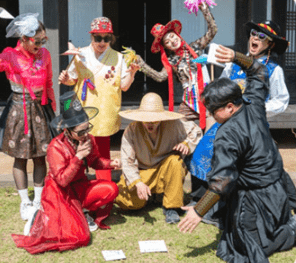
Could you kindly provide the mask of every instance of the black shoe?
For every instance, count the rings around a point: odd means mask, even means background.
[[[178,214],[175,209],[167,209],[163,208],[163,212],[166,217],[165,219],[166,223],[170,224],[174,224],[179,222],[180,220],[180,218]]]

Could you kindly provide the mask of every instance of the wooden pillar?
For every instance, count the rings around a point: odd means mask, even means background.
[[[59,96],[69,89],[69,88],[63,85],[58,85],[58,77],[60,72],[67,67],[69,61],[67,56],[61,56],[59,55],[68,49],[67,45],[69,36],[68,27],[68,0],[43,0],[43,6],[44,24],[46,28],[49,39],[47,47],[51,54],[52,59],[53,77],[53,87],[55,92],[55,96],[57,103],[57,114],[60,111],[59,106]]]

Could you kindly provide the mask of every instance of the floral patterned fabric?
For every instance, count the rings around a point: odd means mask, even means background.
[[[185,159],[186,164],[190,173],[194,176],[204,181],[207,181],[206,177],[207,173],[211,170],[211,161],[213,154],[213,145],[217,131],[221,125],[222,124],[215,123],[205,134],[202,139],[199,143],[194,152],[191,156]]]
[[[44,156],[46,155],[47,147],[50,142],[51,138],[49,131],[43,112],[41,104],[41,92],[35,94],[37,100],[32,100],[29,94],[25,94],[28,126],[28,134],[24,134],[24,123],[23,98],[23,94],[18,93],[14,93],[12,98],[13,102],[7,118],[2,147],[3,152],[15,158],[28,159]]]

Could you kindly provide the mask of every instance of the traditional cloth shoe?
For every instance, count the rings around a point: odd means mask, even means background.
[[[29,219],[29,211],[32,206],[32,202],[21,202],[20,206],[20,210],[21,218],[26,221],[27,220]]]
[[[179,222],[180,220],[180,218],[177,212],[175,211],[177,210],[171,209],[167,209],[163,208],[163,212],[166,217],[165,219],[166,223],[170,224],[174,224]]]
[[[33,224],[37,214],[39,210],[37,209],[35,208],[37,207],[31,206],[28,210],[29,217],[27,222],[24,228],[24,234],[25,236],[29,236],[31,228]]]
[[[84,212],[84,214],[87,220],[90,232],[96,231],[98,229],[98,225],[94,222],[94,219],[90,216],[88,212]]]

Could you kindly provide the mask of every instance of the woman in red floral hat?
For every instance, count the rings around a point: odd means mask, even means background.
[[[169,83],[169,110],[173,110],[173,78],[172,73],[175,73],[182,84],[184,90],[183,95],[183,100],[179,108],[179,112],[185,115],[187,120],[195,120],[200,119],[200,125],[203,130],[205,127],[205,116],[206,112],[205,108],[198,98],[203,91],[204,85],[203,71],[201,65],[190,61],[201,55],[202,52],[215,36],[217,32],[217,27],[213,16],[210,12],[206,3],[199,6],[199,7],[203,14],[208,26],[208,30],[204,36],[189,44],[186,43],[180,35],[182,26],[179,20],[173,20],[166,24],[165,26],[158,23],[153,26],[151,33],[155,38],[151,48],[152,53],[161,52],[161,60],[164,66],[164,67],[159,73],[147,65],[139,55],[138,58],[138,62],[143,72],[156,81],[161,82],[168,79]]]
[[[91,24],[91,45],[77,50],[78,55],[75,58],[74,62],[67,71],[64,71],[60,74],[59,81],[64,84],[70,86],[75,85],[74,90],[83,106],[93,106],[99,108],[99,113],[92,121],[93,129],[90,133],[95,137],[101,156],[106,158],[110,158],[110,136],[116,133],[120,128],[121,122],[118,113],[121,107],[121,91],[127,91],[134,80],[134,76],[139,67],[133,64],[128,69],[122,54],[112,49],[111,46],[115,41],[115,37],[113,34],[113,29],[111,19],[104,17],[94,18]],[[106,179],[111,180],[111,170],[107,171],[96,171],[96,175],[97,179]]]

